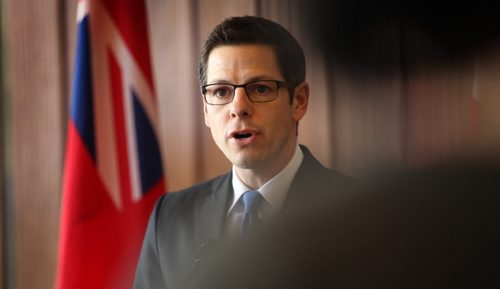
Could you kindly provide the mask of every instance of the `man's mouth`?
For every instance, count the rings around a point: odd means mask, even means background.
[[[231,138],[239,145],[247,145],[254,142],[258,134],[258,132],[257,131],[249,130],[242,130],[240,131],[235,131],[231,134]]]
[[[248,138],[252,136],[252,133],[248,133],[250,132],[246,133],[236,133],[234,134],[234,138],[239,139],[244,139]]]

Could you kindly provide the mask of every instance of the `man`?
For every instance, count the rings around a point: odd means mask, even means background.
[[[199,71],[204,104],[205,123],[210,129],[216,144],[233,165],[232,171],[224,175],[178,192],[165,195],[158,202],[150,219],[137,270],[135,288],[182,288],[208,255],[212,254],[216,243],[239,238],[242,225],[250,222],[265,222],[278,212],[282,213],[304,207],[308,201],[320,198],[327,192],[337,194],[350,184],[350,178],[326,169],[311,154],[307,148],[297,144],[298,124],[307,112],[309,96],[309,86],[305,79],[305,60],[302,48],[288,31],[276,23],[259,17],[246,16],[227,19],[213,29],[202,49]],[[246,219],[246,191],[254,191],[253,196],[260,200],[257,218]]]

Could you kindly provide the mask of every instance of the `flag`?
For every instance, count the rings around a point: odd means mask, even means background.
[[[67,131],[66,153],[64,170],[56,289],[102,288],[124,289],[133,287],[135,269],[149,215],[157,199],[166,189],[158,140],[158,123],[147,29],[146,10],[143,0],[80,0],[78,4],[77,18],[78,24],[75,67],[72,86],[70,114]]]

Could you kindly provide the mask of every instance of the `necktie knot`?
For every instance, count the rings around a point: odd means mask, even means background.
[[[247,214],[251,214],[258,213],[259,206],[263,198],[259,192],[257,191],[248,191],[243,194],[242,198],[243,198],[244,209],[244,213]]]
[[[241,225],[241,235],[244,235],[246,232],[260,223],[259,209],[263,199],[262,195],[257,191],[246,191],[242,196],[244,211],[243,217]]]

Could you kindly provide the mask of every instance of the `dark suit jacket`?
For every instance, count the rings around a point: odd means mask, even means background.
[[[170,193],[161,197],[155,207],[150,219],[144,241],[136,273],[135,289],[160,289],[164,288],[173,289],[182,288],[193,271],[198,264],[214,248],[208,248],[222,240],[226,226],[226,218],[232,195],[231,172],[175,193]],[[303,161],[295,177],[280,214],[306,206],[307,201],[316,200],[328,192],[342,191],[351,184],[352,180],[348,177],[325,168],[316,160],[305,146],[301,146],[304,156]]]

